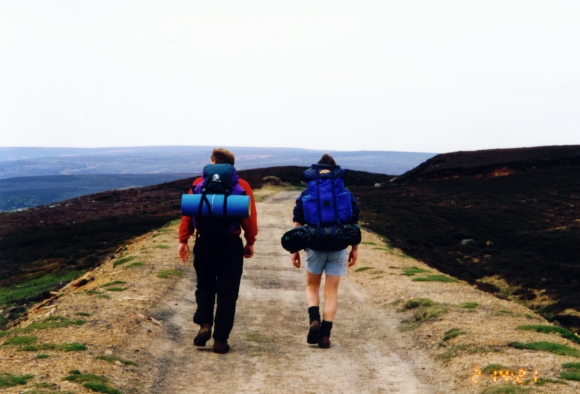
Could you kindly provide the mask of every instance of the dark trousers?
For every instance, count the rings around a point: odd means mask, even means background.
[[[213,336],[215,340],[223,341],[227,340],[234,324],[235,310],[243,268],[243,244],[239,235],[234,235],[222,237],[206,237],[202,235],[197,238],[193,251],[194,255],[194,266],[197,276],[197,289],[195,293],[197,305],[197,309],[193,318],[194,323],[201,325],[205,324],[214,325],[214,306],[217,298],[217,305],[215,315],[215,324]]]

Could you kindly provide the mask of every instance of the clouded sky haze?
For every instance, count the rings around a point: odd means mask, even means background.
[[[0,1],[0,146],[87,147],[182,145],[285,147],[338,150],[373,150],[439,152],[548,145],[580,144],[580,1],[296,1],[288,2],[254,1],[16,1]]]

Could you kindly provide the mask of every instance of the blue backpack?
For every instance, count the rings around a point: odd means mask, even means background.
[[[202,195],[195,220],[196,229],[203,235],[212,236],[221,236],[233,233],[239,226],[240,218],[228,218],[227,214],[223,217],[204,217],[201,215],[204,204],[211,213],[211,204],[206,195],[217,194],[225,194],[223,212],[227,212],[227,197],[231,195],[246,195],[245,190],[238,184],[238,176],[234,167],[229,164],[208,164],[203,169],[202,175],[203,181],[193,188],[193,193]]]
[[[352,199],[351,193],[345,189],[343,179],[347,171],[342,169],[338,166],[316,164],[303,173],[303,179],[307,181],[307,193],[302,199],[305,220],[308,225],[318,227],[348,223],[353,220]]]

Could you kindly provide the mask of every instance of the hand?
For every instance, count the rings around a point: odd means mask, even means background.
[[[358,248],[355,248],[353,247],[350,252],[349,254],[348,263],[348,267],[351,267],[355,265],[358,258]]]
[[[296,252],[292,254],[291,260],[293,264],[296,268],[300,268],[301,264],[300,253],[298,252]]]
[[[190,253],[190,251],[188,245],[189,244],[185,244],[181,243],[179,245],[178,252],[178,256],[184,263],[188,261]]]
[[[244,258],[251,258],[254,254],[254,249],[253,245],[250,245],[246,244],[244,248]]]

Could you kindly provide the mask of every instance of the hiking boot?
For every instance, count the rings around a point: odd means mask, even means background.
[[[318,347],[321,348],[325,349],[329,348],[331,344],[330,339],[328,336],[321,336],[319,339],[318,343]]]
[[[312,321],[310,325],[310,328],[308,332],[307,339],[307,343],[310,344],[316,344],[319,342],[320,322],[318,321]]]
[[[205,346],[207,341],[211,338],[211,325],[207,324],[203,324],[200,329],[198,333],[194,339],[193,342],[195,346]]]
[[[228,340],[223,341],[219,341],[214,339],[213,352],[216,353],[223,354],[227,353],[230,349],[230,347],[227,341]]]

